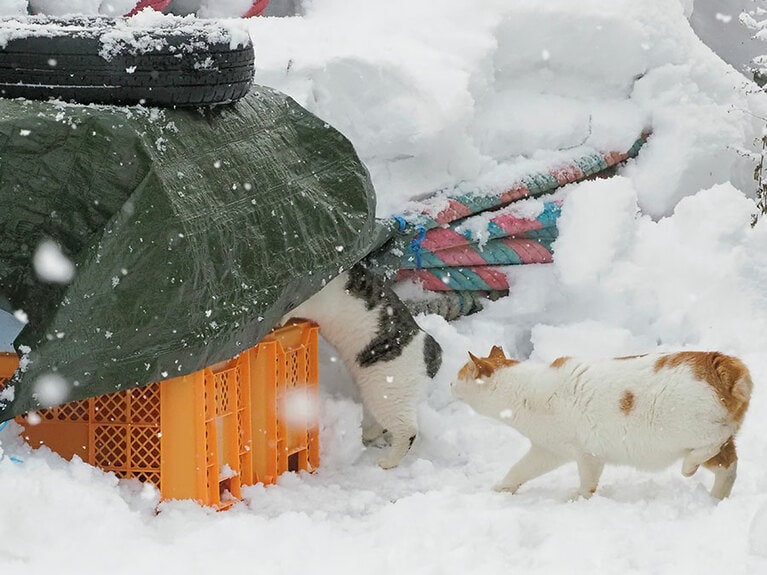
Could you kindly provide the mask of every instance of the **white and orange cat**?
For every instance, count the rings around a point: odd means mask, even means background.
[[[734,440],[749,404],[752,387],[749,371],[739,359],[716,352],[684,352],[599,360],[583,360],[565,357],[548,364],[508,359],[500,347],[494,346],[488,357],[478,358],[469,353],[471,360],[460,370],[452,392],[479,413],[511,425],[531,441],[531,448],[510,470],[495,490],[515,493],[524,483],[572,461],[576,462],[580,480],[578,495],[588,498],[594,493],[605,464],[629,465],[639,469],[654,470],[664,468],[681,459],[683,476],[692,476],[701,464],[715,473],[711,496],[721,499],[730,495],[736,476],[737,458]]]

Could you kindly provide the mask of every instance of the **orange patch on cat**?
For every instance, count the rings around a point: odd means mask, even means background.
[[[474,376],[474,367],[472,362],[468,362],[459,370],[458,377],[461,379],[468,379]]]
[[[741,422],[748,407],[753,384],[747,367],[737,358],[716,352],[680,352],[661,356],[655,363],[655,371],[686,365],[691,369],[695,377],[705,382],[712,388],[723,405],[736,422]]]
[[[724,468],[728,468],[737,461],[737,455],[733,438],[731,436],[721,447],[719,453],[704,463],[703,466],[709,469],[714,469],[718,467]]]
[[[560,357],[554,360],[550,365],[553,368],[560,368],[572,358],[565,356],[564,357]]]
[[[475,356],[470,352],[471,363],[467,363],[459,372],[459,377],[466,378],[469,369],[474,367],[474,377],[489,377],[498,369],[518,364],[519,361],[508,359],[501,348],[497,346],[493,346],[489,355],[484,358],[479,358]]]
[[[635,359],[639,358],[646,357],[647,354],[639,354],[641,355],[637,355],[623,356],[615,358],[617,360],[626,360]]]
[[[635,396],[630,390],[626,390],[622,396],[619,403],[620,411],[625,415],[629,415],[634,407]]]
[[[495,369],[515,365],[519,363],[519,361],[507,358],[505,354],[502,349],[498,346],[493,346],[489,355],[486,359],[489,362],[493,365]]]

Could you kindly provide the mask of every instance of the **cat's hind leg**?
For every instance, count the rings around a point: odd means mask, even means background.
[[[391,445],[388,450],[377,462],[383,469],[395,468],[410,449],[417,435],[417,406],[418,396],[417,381],[403,376],[397,378],[370,372],[357,378],[364,407],[369,413],[389,435],[391,439]]]
[[[391,446],[385,454],[378,461],[378,465],[384,469],[389,469],[397,466],[410,449],[417,436],[417,428],[415,423],[410,424],[404,423],[400,425],[393,425],[393,429],[389,428],[388,431],[391,435],[392,439]]]
[[[682,474],[686,477],[690,477],[695,474],[699,466],[712,458],[718,454],[722,446],[715,444],[704,446],[699,448],[691,449],[684,458],[682,466]]]
[[[729,440],[722,445],[719,451],[715,456],[703,463],[703,466],[710,470],[714,473],[715,479],[711,491],[711,495],[719,500],[729,496],[735,481],[737,474],[737,469],[738,457],[732,437]]]
[[[511,468],[501,482],[494,486],[495,491],[501,491],[515,493],[524,483],[555,469],[567,462],[563,457],[536,445],[532,445],[527,453],[516,463]]]

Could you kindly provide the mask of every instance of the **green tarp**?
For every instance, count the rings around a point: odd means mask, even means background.
[[[67,401],[134,387],[199,370],[257,343],[291,306],[318,291],[323,281],[363,258],[387,235],[375,222],[375,198],[368,174],[347,139],[281,93],[256,87],[239,103],[210,109],[184,110],[84,106],[0,99],[0,305],[9,311],[23,310],[30,320],[14,345],[30,347],[29,364],[0,403],[0,420],[41,407],[36,385],[42,377],[54,372],[67,383]],[[33,267],[34,252],[46,238],[55,241],[77,268],[73,281],[65,285],[41,281]]]

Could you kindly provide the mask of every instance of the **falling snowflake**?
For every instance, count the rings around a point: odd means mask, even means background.
[[[46,282],[64,284],[71,282],[75,274],[75,266],[62,252],[58,244],[50,240],[44,240],[38,247],[33,258],[33,264],[36,273],[41,280]]]

